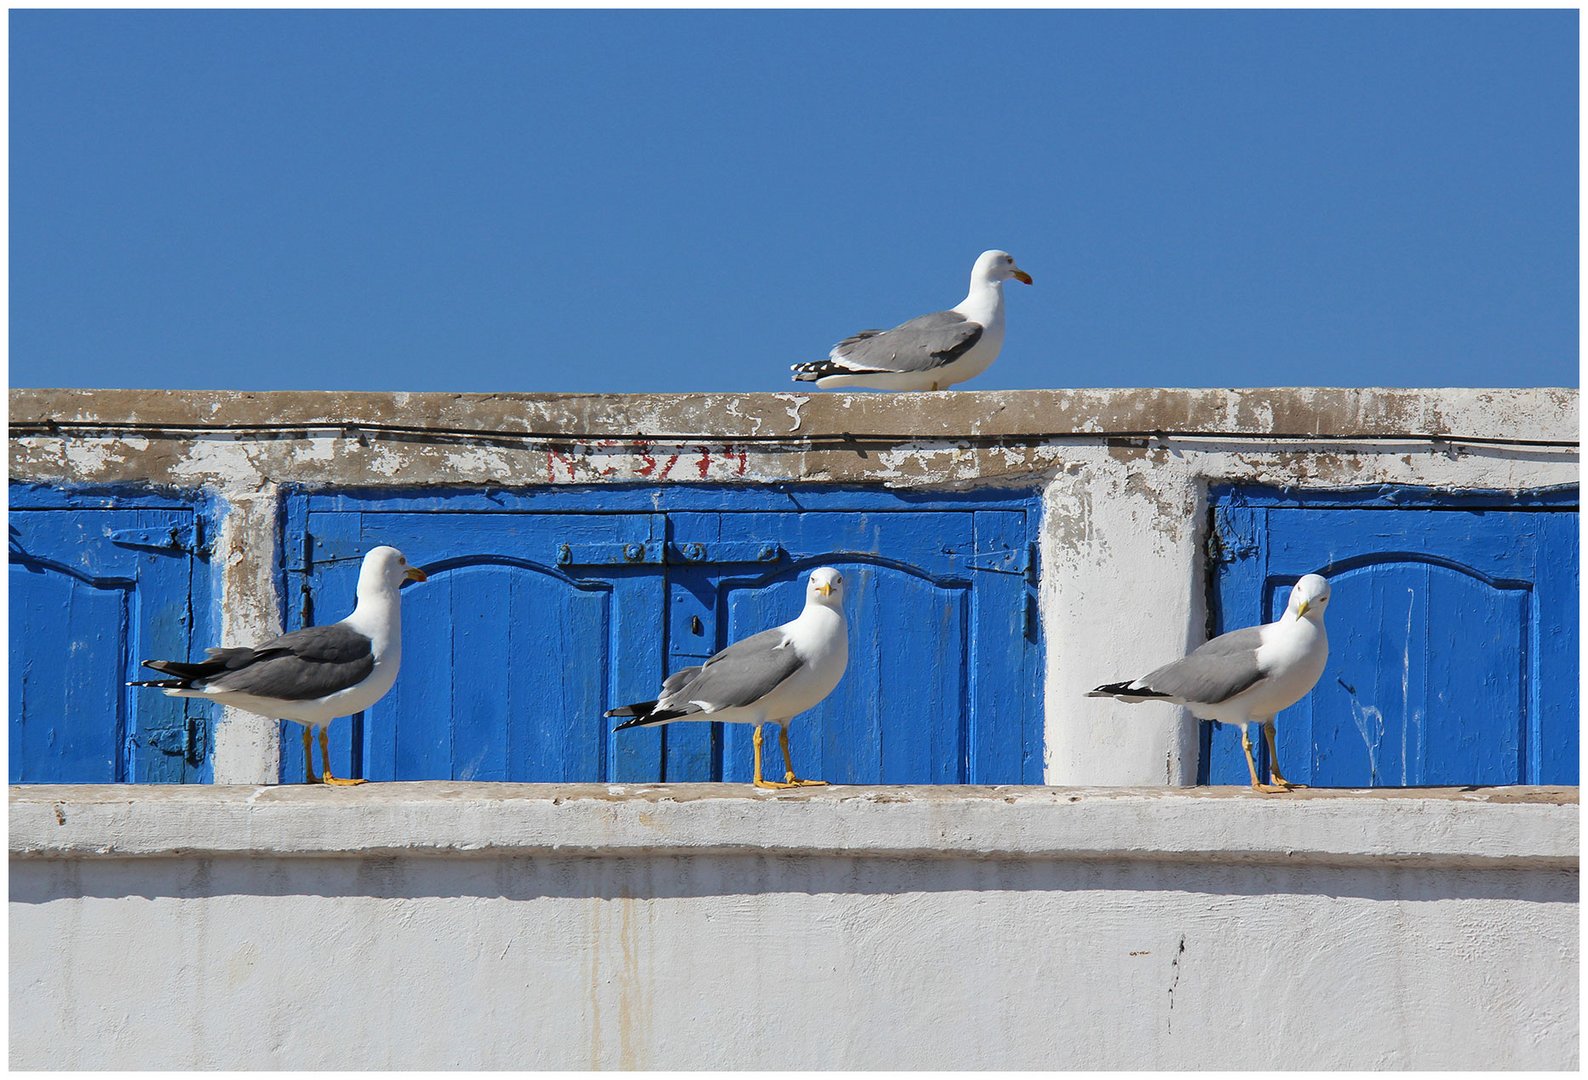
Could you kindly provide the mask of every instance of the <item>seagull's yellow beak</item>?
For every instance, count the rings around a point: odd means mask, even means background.
[[[1023,270],[1017,268],[1012,271],[1013,277],[1023,283],[1029,285],[1033,284],[1033,280],[1031,276]]]
[[[821,596],[826,597],[830,595],[832,591],[832,587],[830,583],[823,581],[816,584],[816,590]]]
[[[1302,599],[1299,604],[1297,610],[1298,617],[1304,617],[1308,611],[1310,606],[1308,600]]]
[[[428,580],[428,576],[423,570],[416,566],[409,566],[405,572],[405,579],[412,580],[418,582],[424,582]]]

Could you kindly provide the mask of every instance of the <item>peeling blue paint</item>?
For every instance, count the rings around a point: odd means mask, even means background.
[[[1279,716],[1277,728],[1282,770],[1292,780],[1329,786],[1399,786],[1578,782],[1578,529],[1576,488],[1527,493],[1445,492],[1413,487],[1305,494],[1261,488],[1220,487],[1210,493],[1213,523],[1210,560],[1216,633],[1269,620],[1282,613],[1290,585],[1305,572],[1325,573],[1333,585],[1328,621],[1331,658],[1313,694]],[[1246,783],[1247,774],[1236,729],[1203,724],[1201,782]]]
[[[190,657],[212,642],[212,627],[218,623],[218,599],[205,538],[214,536],[225,506],[202,493],[175,493],[141,487],[69,488],[15,482],[9,488],[10,677],[9,782],[205,782],[210,779],[211,707],[124,685],[138,674],[141,659]]]

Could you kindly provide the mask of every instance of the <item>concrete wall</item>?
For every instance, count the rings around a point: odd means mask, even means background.
[[[1021,788],[845,788],[766,794],[726,785],[614,786],[379,784],[360,789],[21,787],[11,789],[10,1064],[20,1068],[1405,1068],[1574,1068],[1578,1060],[1578,833],[1575,789],[1329,791],[1270,800],[1248,792]]]
[[[1047,641],[1045,775],[1050,784],[1190,784],[1196,773],[1196,722],[1162,707],[1150,715],[1104,699],[1076,708],[1081,693],[1105,679],[1150,669],[1204,640],[1206,620],[1203,560],[1208,487],[1221,481],[1325,489],[1385,484],[1519,491],[1577,483],[1577,392],[1569,389],[1309,389],[1245,390],[1086,390],[918,394],[514,395],[12,390],[10,466],[13,479],[82,484],[147,483],[209,489],[230,507],[219,540],[224,640],[242,642],[279,631],[274,559],[280,486],[525,486],[578,483],[821,482],[920,488],[1019,485],[1044,491],[1041,616]],[[217,731],[213,762],[218,783],[267,783],[279,774],[275,723],[232,711]],[[1140,625],[1121,595],[1151,596],[1155,619]]]

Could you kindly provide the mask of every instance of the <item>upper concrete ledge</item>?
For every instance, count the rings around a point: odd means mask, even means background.
[[[357,788],[145,785],[13,786],[10,792],[10,849],[13,859],[198,855],[259,857],[486,854],[561,855],[720,854],[1176,860],[1258,863],[1575,869],[1578,864],[1577,788],[1318,790],[1271,797],[1236,788],[834,787],[770,793],[730,784],[570,785],[429,782],[373,784]]]
[[[878,394],[807,392],[728,394],[505,394],[187,391],[95,389],[12,389],[9,404],[13,436],[60,430],[252,429],[262,433],[351,426],[420,433],[458,433],[579,440],[613,438],[809,441],[820,437],[913,439],[998,438],[1172,434],[1328,438],[1427,437],[1553,445],[1577,445],[1578,391],[1572,388],[1447,388],[1421,389],[1315,387],[1236,389],[1079,389]]]

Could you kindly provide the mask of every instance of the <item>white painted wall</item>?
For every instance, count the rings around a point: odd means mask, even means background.
[[[303,788],[12,788],[10,1062],[17,1068],[1575,1068],[1578,1058],[1577,806],[1574,790],[1334,792],[1267,800],[1247,792],[1014,788],[843,788],[764,795],[727,785],[603,786],[404,784],[329,791]]]

